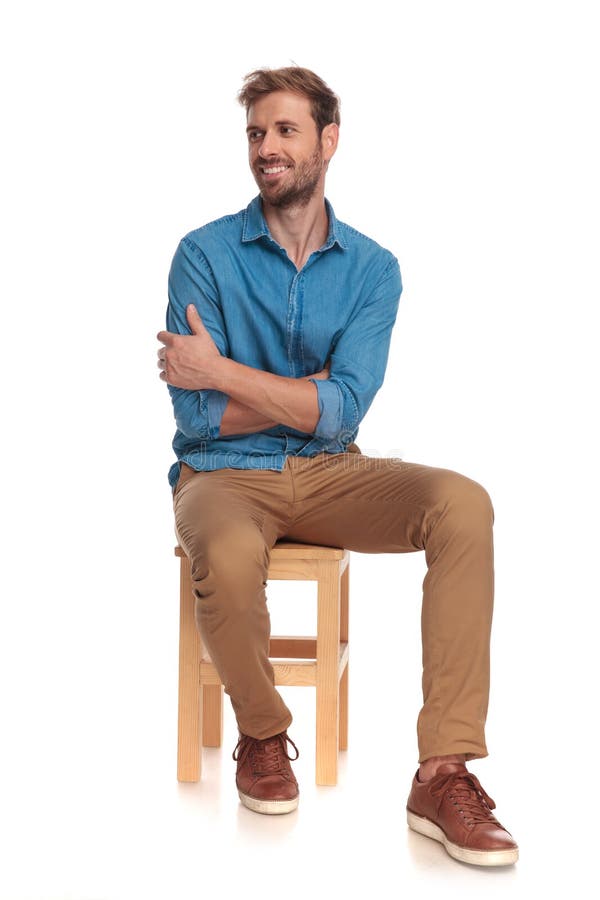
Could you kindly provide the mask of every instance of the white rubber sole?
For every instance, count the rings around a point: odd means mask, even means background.
[[[272,815],[285,814],[291,812],[297,808],[299,801],[299,795],[295,798],[288,800],[267,801],[253,798],[245,794],[238,790],[238,793],[241,803],[253,811],[258,813]]]
[[[487,851],[473,850],[461,847],[449,841],[441,828],[426,818],[420,817],[407,810],[407,821],[410,828],[423,835],[434,839],[442,843],[449,855],[462,862],[484,866],[498,866],[514,864],[518,859],[518,848],[505,850]]]

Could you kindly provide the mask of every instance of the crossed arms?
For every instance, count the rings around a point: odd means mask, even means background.
[[[276,375],[231,360],[221,354],[193,304],[186,308],[186,319],[192,334],[183,335],[161,330],[156,337],[164,346],[157,351],[161,379],[174,387],[191,391],[216,390],[225,394],[229,398],[221,419],[219,434],[223,436],[256,432],[270,428],[277,424],[283,424],[308,433],[314,433],[320,416],[317,389],[307,378],[323,379],[328,377],[328,367],[313,375],[295,379]]]
[[[397,259],[388,253],[382,260],[379,279],[366,295],[349,297],[347,320],[328,348],[325,367],[314,374],[297,378],[283,377],[230,359],[229,341],[221,305],[221,298],[211,269],[200,247],[187,236],[181,241],[173,261],[169,278],[170,301],[167,311],[167,330],[159,332],[158,339],[163,345],[158,352],[161,379],[167,383],[173,403],[177,427],[186,438],[195,441],[208,441],[228,436],[259,432],[281,424],[315,437],[329,452],[340,452],[354,437],[361,421],[383,381],[392,332],[402,287]]]

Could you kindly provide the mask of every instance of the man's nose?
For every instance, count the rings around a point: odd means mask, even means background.
[[[261,157],[266,158],[279,155],[279,143],[277,135],[272,132],[266,132],[259,146],[259,154]]]

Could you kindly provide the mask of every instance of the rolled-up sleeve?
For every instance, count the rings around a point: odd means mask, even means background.
[[[389,253],[390,259],[374,289],[354,314],[333,348],[330,358],[330,370],[328,379],[310,379],[317,387],[320,416],[314,433],[316,437],[329,444],[345,446],[353,440],[359,425],[364,417],[383,382],[388,359],[392,330],[396,319],[402,286],[399,264],[396,258]]]
[[[205,326],[222,355],[229,355],[225,331],[218,293],[210,267],[200,249],[193,241],[186,237],[180,243],[174,256],[169,274],[168,285],[169,300],[166,321],[167,330],[173,333],[184,334],[191,333],[186,317],[186,308],[190,303],[194,304]],[[229,398],[225,393],[211,389],[194,391],[182,389],[167,385],[172,400],[177,428],[188,438],[203,440],[211,440],[218,437],[223,414]]]

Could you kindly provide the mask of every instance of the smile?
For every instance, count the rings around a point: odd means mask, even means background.
[[[290,166],[284,165],[285,166],[267,167],[261,167],[261,171],[265,174],[269,175],[270,174],[278,174],[288,169]]]

